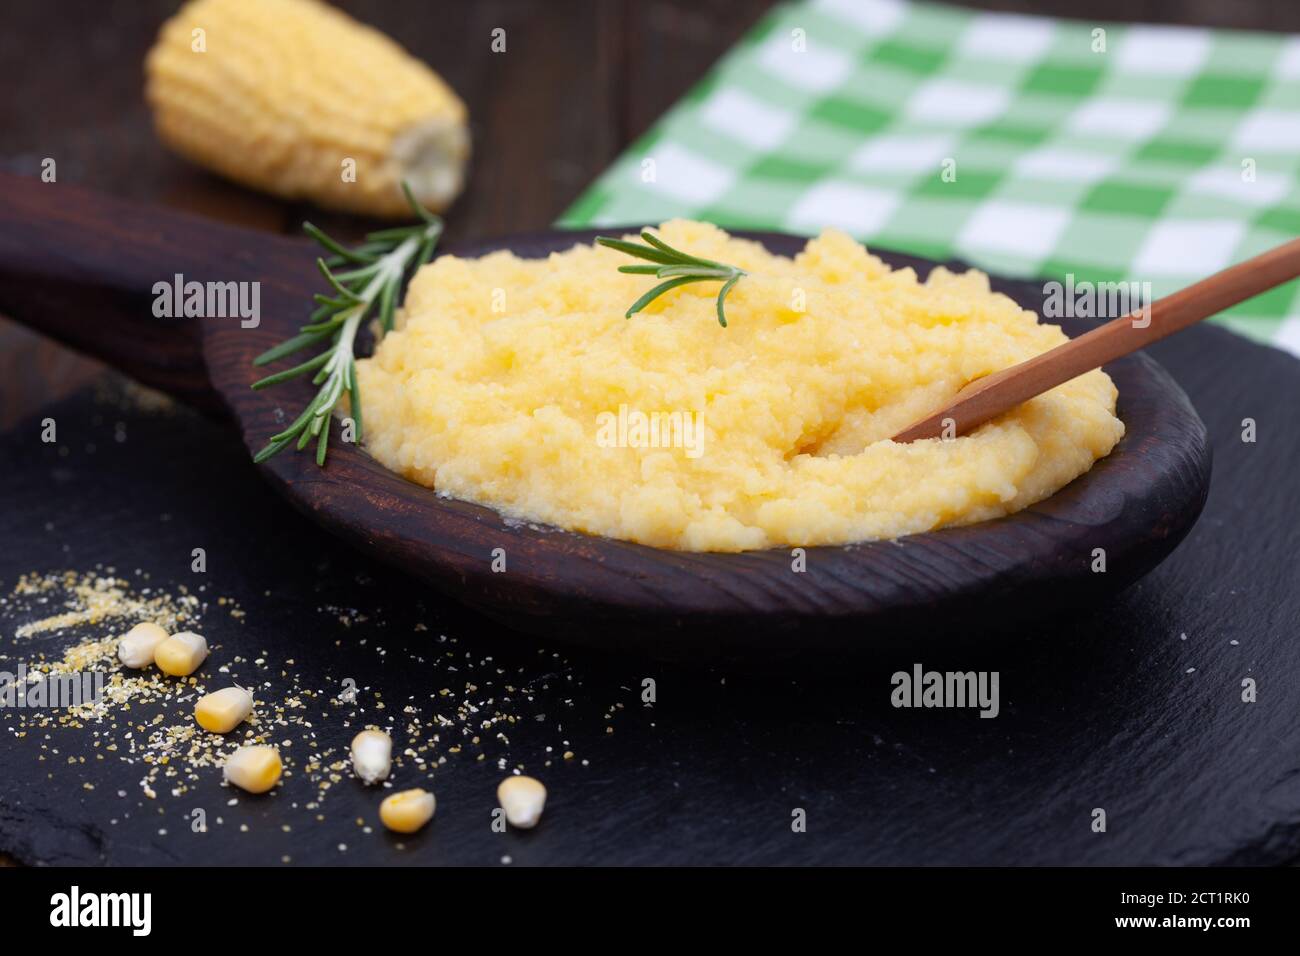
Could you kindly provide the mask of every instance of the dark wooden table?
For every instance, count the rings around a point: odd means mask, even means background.
[[[449,215],[450,235],[468,239],[546,227],[615,156],[683,94],[768,7],[766,0],[645,0],[638,2],[343,0],[338,5],[389,33],[437,69],[469,103],[476,152],[468,189]],[[835,704],[836,696],[857,694],[857,676],[827,682],[825,699],[803,697],[781,722],[757,716],[788,705],[789,682],[769,675],[753,679],[653,671],[691,693],[692,704],[658,732],[651,716],[634,723],[602,773],[592,805],[594,842],[576,857],[536,847],[537,859],[618,859],[619,838],[610,807],[622,807],[644,830],[684,835],[664,827],[664,814],[695,814],[684,845],[663,848],[668,858],[691,859],[689,841],[731,838],[739,848],[752,833],[734,815],[737,802],[756,797],[771,811],[776,831],[796,803],[847,822],[835,788],[848,779],[886,800],[892,787],[870,779],[885,767],[924,780],[934,754],[889,732],[889,711]],[[277,232],[294,232],[309,210],[227,184],[172,157],[155,142],[141,97],[141,59],[175,2],[152,0],[107,5],[89,0],[13,0],[0,8],[0,167],[34,176],[44,156],[57,159],[60,177],[124,196]],[[108,370],[0,319],[0,432],[105,380]],[[1300,5],[1264,0],[1133,0],[1018,2],[981,3],[988,8],[1112,20],[1145,20],[1300,32]],[[663,780],[659,802],[620,792],[615,766],[632,782],[648,767],[627,748],[679,746],[686,762],[697,745],[686,728],[711,726],[714,760],[727,751],[726,734],[735,734],[735,762],[707,770],[717,786],[694,801]],[[1126,630],[1130,619],[1152,628],[1173,620],[1168,601],[1208,601],[1193,575],[1179,580],[1176,567],[1090,620],[1093,626]],[[1187,860],[1284,860],[1296,856],[1294,829],[1237,841],[1230,835]],[[837,774],[833,762],[804,759],[789,746],[795,734],[813,750],[852,745],[872,727],[878,728],[867,763]],[[1079,850],[1076,859],[1162,861],[1158,834],[1121,833],[1118,850]],[[1039,664],[1063,675],[1090,667],[1088,631],[1077,622],[1062,631],[1061,659]],[[1113,695],[1113,682],[1128,679],[1113,667],[1090,676],[1061,698],[1061,707],[1083,708]],[[638,680],[644,668],[584,661],[588,682],[604,694]],[[1219,488],[1220,509],[1186,546],[1210,549],[1217,561],[1232,562],[1231,551],[1214,535],[1234,517]],[[970,745],[998,773],[1008,747],[989,732]],[[1029,737],[1087,733],[1057,724],[1050,715],[1031,714]],[[368,224],[311,210],[311,218],[346,236],[362,232]],[[986,854],[991,862],[1059,860],[1047,849],[1030,857],[1007,845]],[[498,26],[508,30],[509,54],[491,54],[488,34]],[[831,862],[852,858],[825,844],[803,858]],[[924,840],[921,814],[896,839]],[[240,491],[254,510],[268,506],[251,487]],[[737,861],[780,859],[769,851],[733,855]],[[931,843],[914,860],[949,860]],[[876,848],[874,860],[906,860],[908,854]],[[962,749],[935,737],[930,742],[958,760]],[[935,785],[950,790],[958,783],[940,767]],[[220,475],[241,481],[234,456]],[[654,862],[644,845],[628,861]],[[1295,626],[1262,616],[1258,627]],[[1198,812],[1170,794],[1182,814]],[[83,514],[85,502],[78,498],[67,510]],[[311,534],[304,524],[294,523],[290,533]],[[904,783],[899,799],[920,792]],[[954,802],[975,798],[953,788]],[[932,736],[960,722],[945,719]],[[1278,797],[1294,788],[1279,781]]]

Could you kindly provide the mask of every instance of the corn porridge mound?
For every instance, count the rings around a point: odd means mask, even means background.
[[[846,234],[828,229],[790,259],[700,222],[670,221],[658,230],[666,243],[747,271],[726,300],[728,328],[715,320],[716,281],[671,290],[629,320],[623,314],[658,279],[616,271],[634,260],[611,249],[583,244],[541,260],[524,260],[505,250],[474,259],[441,256],[414,276],[395,328],[358,367],[368,451],[386,467],[449,496],[484,504],[508,516],[669,549],[715,551],[839,544],[899,536],[1005,516],[1051,495],[1108,454],[1124,434],[1112,381],[1101,370],[1087,373],[956,439],[896,444],[889,437],[942,404],[968,383],[1065,342],[1064,333],[990,288],[985,274],[937,269],[922,283],[911,269],[893,270]]]

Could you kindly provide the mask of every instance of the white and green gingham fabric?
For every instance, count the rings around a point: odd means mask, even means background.
[[[777,7],[684,99],[592,185],[559,221],[564,226],[654,224],[672,217],[698,218],[733,227],[813,233],[834,225],[871,244],[940,259],[958,256],[986,270],[1023,277],[1075,275],[1076,281],[1149,281],[1156,297],[1300,234],[1300,37],[1179,27],[1128,26],[991,13],[903,0],[811,0]],[[1221,320],[1242,333],[1300,354],[1300,284],[1294,282],[1232,309]]]

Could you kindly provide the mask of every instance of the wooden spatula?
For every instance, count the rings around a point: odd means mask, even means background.
[[[906,443],[917,439],[959,436],[1037,395],[1153,343],[1240,302],[1300,276],[1300,239],[1296,239],[1231,267],[1153,303],[1148,317],[1135,313],[1114,320],[1031,359],[968,384],[948,404],[896,434],[893,441]]]

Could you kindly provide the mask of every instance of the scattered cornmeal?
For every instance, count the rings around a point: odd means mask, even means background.
[[[208,646],[206,640],[200,635],[190,632],[180,632],[172,635],[157,645],[155,652],[155,663],[165,673],[172,676],[188,676],[198,669],[208,655]]]
[[[143,622],[132,627],[120,640],[118,646],[118,657],[124,666],[136,669],[144,668],[154,663],[156,648],[169,637],[167,632],[154,622]]]
[[[434,814],[436,806],[436,800],[433,794],[418,787],[390,795],[382,801],[379,812],[381,820],[387,829],[400,833],[414,833],[427,824]]]
[[[197,721],[204,729],[214,733],[223,734],[228,733],[249,717],[253,709],[253,700],[249,692],[239,686],[225,688],[205,696],[196,703],[194,713]]]
[[[274,747],[262,745],[251,745],[238,748],[227,760],[223,770],[226,781],[250,793],[257,794],[265,793],[274,787],[281,777],[283,767],[278,751]]]
[[[544,808],[547,792],[543,784],[535,778],[520,775],[507,777],[498,787],[497,797],[510,825],[522,829],[530,829],[537,825]]]
[[[359,779],[368,785],[377,783],[388,777],[391,767],[392,740],[388,734],[380,730],[368,729],[362,731],[355,736],[351,745],[351,757],[354,771]]]

